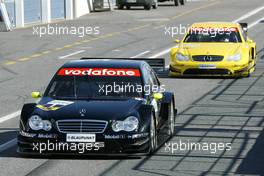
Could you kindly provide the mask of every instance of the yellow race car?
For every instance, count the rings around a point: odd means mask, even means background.
[[[169,76],[219,76],[248,77],[255,70],[256,60],[256,43],[247,36],[247,32],[248,28],[246,23],[215,22],[208,22],[204,23],[195,23],[189,28],[182,41],[178,40],[174,40],[178,45],[170,50],[170,69]]]

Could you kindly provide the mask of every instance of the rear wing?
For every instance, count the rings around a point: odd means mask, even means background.
[[[248,30],[248,24],[246,23],[239,23],[242,29],[247,36]]]
[[[154,59],[148,58],[81,58],[81,60],[90,60],[94,59],[111,60],[123,60],[140,61],[144,61],[150,65],[154,70],[158,70],[161,71],[159,70],[165,71],[165,59],[163,58],[152,58]]]

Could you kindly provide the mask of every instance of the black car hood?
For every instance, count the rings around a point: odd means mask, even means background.
[[[48,98],[43,98],[36,107],[37,107],[35,112],[45,118],[50,119],[58,120],[63,119],[86,119],[109,120],[114,120],[123,119],[130,115],[135,115],[138,113],[137,111],[142,104],[145,104],[145,101],[142,99],[134,99],[102,100],[88,100],[66,101],[55,100]]]

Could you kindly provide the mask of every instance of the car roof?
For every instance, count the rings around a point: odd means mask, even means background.
[[[78,60],[70,61],[66,63],[61,67],[66,68],[71,68],[69,67],[79,68],[90,68],[88,67],[95,68],[136,68],[140,69],[142,67],[144,63],[146,63],[145,61],[131,60],[113,59],[81,59],[83,60]]]
[[[192,28],[207,27],[222,28],[230,28],[234,27],[239,28],[240,26],[240,24],[231,22],[203,22],[201,23],[195,23],[192,25],[191,26]]]

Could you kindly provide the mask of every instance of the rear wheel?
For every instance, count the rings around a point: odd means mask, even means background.
[[[127,10],[130,10],[130,6],[128,4],[126,7]]]
[[[153,6],[152,4],[153,9],[157,9],[158,8],[158,4],[157,0],[155,0]]]
[[[118,9],[122,10],[124,7],[123,5],[119,4],[118,5]]]
[[[150,154],[152,154],[156,151],[157,147],[157,139],[156,126],[155,119],[153,115],[152,115],[150,127]]]
[[[186,3],[186,0],[180,0],[180,4],[183,5]]]
[[[175,7],[176,6],[180,5],[179,4],[179,0],[174,0]]]

